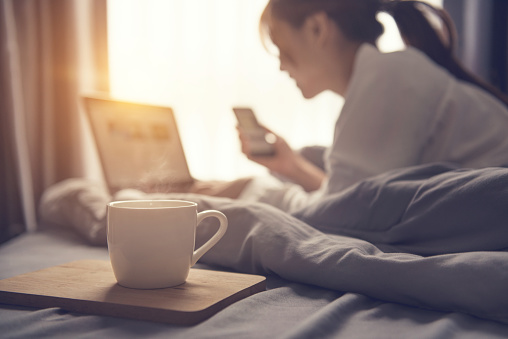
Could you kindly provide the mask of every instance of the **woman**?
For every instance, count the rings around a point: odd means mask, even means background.
[[[463,167],[479,167],[508,165],[508,100],[497,91],[476,79],[462,67],[453,55],[454,37],[453,25],[445,12],[418,1],[348,0],[271,0],[265,8],[260,24],[261,29],[279,49],[280,69],[293,78],[305,98],[311,98],[325,90],[330,90],[344,97],[344,105],[335,127],[334,142],[324,153],[325,168],[319,168],[291,150],[285,141],[278,136],[275,144],[277,152],[275,157],[250,157],[248,141],[240,131],[243,152],[252,160],[295,183],[267,188],[260,180],[252,180],[239,196],[243,199],[253,199],[269,203],[284,210],[293,211],[324,195],[338,192],[365,178],[393,169],[433,162],[451,162]],[[375,42],[384,30],[375,17],[381,11],[391,14],[397,23],[402,37],[408,47],[405,51],[383,54],[376,49]],[[430,14],[440,17],[444,27],[439,31],[435,30],[426,18]]]

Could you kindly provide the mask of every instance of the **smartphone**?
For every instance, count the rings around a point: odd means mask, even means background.
[[[233,107],[233,111],[237,119],[239,125],[246,134],[250,142],[251,155],[256,156],[271,156],[275,154],[275,149],[272,141],[268,140],[274,134],[268,134],[264,128],[259,123],[252,109],[244,107]]]

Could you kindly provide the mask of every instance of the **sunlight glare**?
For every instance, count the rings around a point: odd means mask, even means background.
[[[260,121],[286,139],[294,149],[309,145],[329,145],[333,137],[333,127],[344,101],[336,95],[326,92],[310,100],[305,100],[292,80],[285,73],[279,72],[279,59],[263,49],[258,28],[259,17],[268,0],[215,0],[211,1],[197,0],[108,0],[108,29],[110,68],[110,86],[112,96],[124,100],[169,106],[174,109],[184,147],[192,174],[199,179],[230,179],[241,176],[265,173],[265,169],[248,160],[241,152],[235,127],[236,123],[231,108],[237,105],[253,107]],[[386,26],[387,33],[380,41],[380,47],[384,52],[403,48],[395,23],[387,14],[380,14],[380,18]],[[438,5],[442,1],[434,0]]]

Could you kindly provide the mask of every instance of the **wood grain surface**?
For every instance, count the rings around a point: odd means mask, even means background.
[[[0,303],[40,308],[57,307],[72,311],[91,314],[122,317],[134,319],[185,325],[191,325],[203,321],[234,302],[266,289],[266,278],[262,276],[198,269],[192,269],[185,284],[170,288],[147,290],[125,288],[117,284],[109,261],[97,260],[81,260],[20,275],[0,281]]]

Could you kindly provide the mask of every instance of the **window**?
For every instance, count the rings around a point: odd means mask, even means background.
[[[264,50],[259,36],[258,21],[267,0],[108,0],[110,75],[112,96],[122,99],[170,106],[174,108],[187,157],[193,175],[200,179],[230,179],[242,176],[264,173],[264,169],[246,159],[240,152],[235,127],[236,123],[231,109],[232,105],[244,105],[253,107],[261,122],[285,138],[293,148],[318,144],[327,145],[332,141],[333,127],[343,100],[332,93],[324,93],[311,100],[305,100],[293,82],[286,74],[279,71],[278,59]],[[381,21],[386,22],[387,32],[380,42],[383,50],[393,50],[402,47],[396,28],[387,15],[381,15]]]

